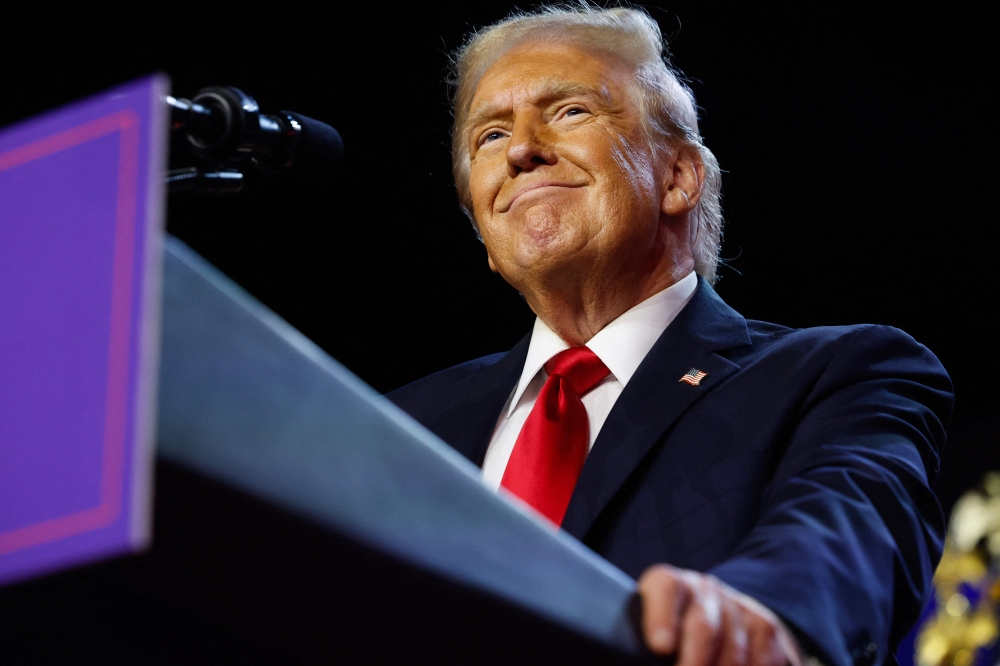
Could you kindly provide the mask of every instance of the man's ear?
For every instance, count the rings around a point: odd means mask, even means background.
[[[704,166],[700,157],[696,151],[686,146],[681,148],[669,161],[665,179],[663,197],[661,203],[661,211],[668,216],[675,216],[685,214],[694,208],[701,196],[704,180]]]

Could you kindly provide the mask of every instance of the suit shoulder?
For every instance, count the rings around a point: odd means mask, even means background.
[[[501,360],[507,353],[502,352],[471,360],[433,373],[386,394],[387,398],[405,411],[409,412],[430,400],[434,400],[439,396],[447,394],[454,385]]]
[[[911,336],[900,329],[891,326],[875,324],[866,324],[796,328],[755,320],[747,320],[748,329],[755,344],[767,347],[777,344],[783,346],[798,346],[815,349],[821,347],[835,348],[843,346],[865,345],[883,345],[927,349]]]
[[[805,366],[819,369],[861,372],[880,374],[911,375],[925,375],[935,377],[932,383],[945,390],[951,390],[950,378],[940,361],[930,350],[905,332],[892,326],[873,324],[837,326],[823,326],[795,329],[757,321],[747,321],[753,343],[752,355],[760,360],[771,358],[786,367],[794,367],[801,371]]]

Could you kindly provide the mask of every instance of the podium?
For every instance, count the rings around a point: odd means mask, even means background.
[[[94,467],[102,485],[122,492],[117,510],[87,534],[65,537],[22,525],[0,505],[0,517],[11,523],[4,544],[29,574],[33,548],[49,548],[48,570],[68,566],[72,539],[94,538],[82,562],[150,544],[147,551],[0,587],[0,663],[228,663],[277,664],[418,662],[453,663],[638,663],[652,659],[642,649],[634,581],[512,499],[499,496],[480,483],[479,470],[373,390],[177,239],[164,238],[156,209],[156,144],[141,142],[166,130],[153,102],[166,88],[160,78],[75,109],[74,124],[106,112],[106,105],[134,104],[138,159],[151,174],[132,184],[119,175],[108,193],[109,229],[119,229],[115,248],[132,247],[143,260],[132,265],[146,276],[130,320],[146,347],[120,356],[150,360],[152,375],[137,360],[122,383],[156,376],[149,349],[159,348],[158,398],[136,389],[156,412],[121,408],[122,433],[155,432],[155,514],[150,531],[148,470],[138,447],[119,467]],[[29,127],[34,154],[16,146],[4,154],[10,178],[22,178],[21,164],[83,143],[49,141],[63,119],[54,117]],[[126,139],[103,147],[115,169],[123,169]],[[145,205],[123,196],[128,187],[138,187]],[[115,249],[116,276],[130,266]],[[154,287],[162,283],[160,317],[156,316]],[[121,236],[134,227],[144,234]]]
[[[176,239],[165,243],[155,509],[152,546],[147,552],[0,589],[0,648],[15,664],[96,659],[104,663],[486,663],[641,663],[651,659],[641,648],[634,582],[573,539],[483,486],[475,468]]]
[[[425,651],[480,661],[496,651],[527,657],[544,645],[543,637],[521,639],[506,626],[505,613],[524,613],[520,622],[556,625],[606,649],[608,656],[640,654],[633,581],[574,540],[486,488],[478,479],[479,470],[378,394],[178,241],[170,239],[166,251],[158,445],[161,458],[267,502],[317,530],[327,529],[369,561],[352,563],[362,577],[380,578],[382,568],[399,567],[400,587],[364,601],[372,625],[382,625],[380,614],[406,594],[414,610]],[[310,578],[285,581],[280,585],[310,587]],[[322,549],[309,559],[322,569]],[[330,563],[338,561],[337,545],[331,544]],[[460,618],[447,604],[466,606]],[[280,556],[294,570],[297,557]],[[404,588],[412,584],[423,591],[416,595]]]

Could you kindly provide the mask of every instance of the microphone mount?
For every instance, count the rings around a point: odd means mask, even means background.
[[[172,131],[184,134],[187,146],[196,157],[212,166],[214,170],[205,170],[198,167],[174,170],[168,174],[167,182],[170,191],[189,191],[201,193],[234,194],[242,190],[243,174],[248,167],[267,174],[273,174],[303,162],[337,168],[343,159],[343,143],[337,131],[328,125],[293,112],[283,111],[276,114],[263,114],[254,98],[235,87],[212,86],[201,90],[191,99],[166,97],[165,102],[169,106]]]

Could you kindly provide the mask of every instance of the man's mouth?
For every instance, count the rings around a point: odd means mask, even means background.
[[[580,185],[549,181],[541,181],[541,182],[529,185],[521,188],[514,193],[512,197],[498,208],[498,212],[502,214],[508,212],[515,202],[520,198],[530,193],[536,193],[540,191],[553,188],[566,189],[571,189],[581,187]]]

